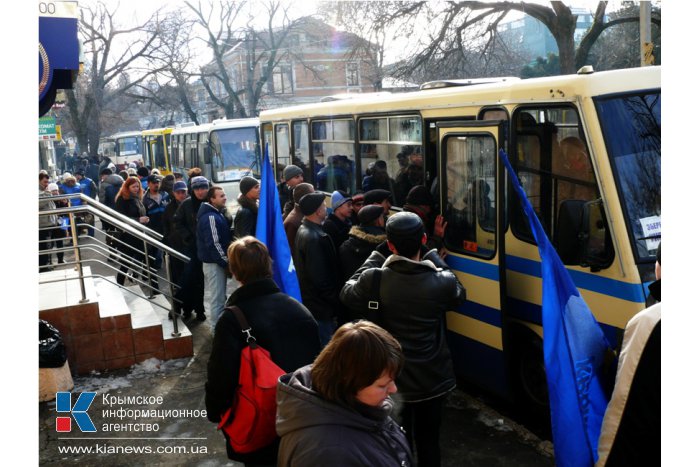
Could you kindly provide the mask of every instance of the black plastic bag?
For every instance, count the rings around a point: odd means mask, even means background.
[[[47,321],[39,320],[39,368],[55,368],[62,367],[67,360],[65,346],[59,331]]]

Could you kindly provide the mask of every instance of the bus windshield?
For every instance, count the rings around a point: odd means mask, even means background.
[[[119,156],[123,156],[134,155],[139,154],[141,144],[139,140],[141,138],[133,135],[128,137],[121,137],[117,138],[117,151]]]
[[[212,154],[212,174],[214,182],[236,181],[247,175],[251,175],[256,172],[256,165],[260,154],[257,128],[252,127],[232,128],[215,130],[211,132],[210,139]]]
[[[596,107],[601,123],[606,146],[609,153],[633,248],[638,262],[654,261],[661,234],[661,97],[660,90],[648,92],[610,96],[596,99]]]

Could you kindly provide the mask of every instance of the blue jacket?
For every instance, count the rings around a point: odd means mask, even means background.
[[[205,202],[201,204],[197,214],[197,232],[196,237],[198,258],[205,263],[216,263],[225,268],[229,266],[226,252],[231,240],[230,226],[223,214],[209,203]]]
[[[163,216],[166,208],[169,203],[170,199],[169,195],[165,191],[158,192],[161,196],[160,202],[156,202],[151,196],[149,190],[143,196],[142,201],[147,211],[146,215],[150,218],[149,227],[159,233],[163,233]]]
[[[59,187],[61,193],[68,194],[77,194],[82,192],[82,186],[77,183],[71,187],[65,184],[60,184]],[[70,206],[77,206],[81,205],[82,201],[77,198],[70,200]]]
[[[82,193],[89,197],[94,199],[97,198],[98,193],[97,192],[97,187],[93,180],[84,176],[79,183]]]

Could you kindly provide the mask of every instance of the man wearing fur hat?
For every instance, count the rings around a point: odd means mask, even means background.
[[[244,176],[239,183],[240,192],[238,199],[239,207],[235,215],[233,223],[233,235],[235,239],[242,238],[248,235],[255,236],[258,211],[258,202],[260,195],[260,184],[258,180],[249,176]]]
[[[299,202],[300,208],[305,217],[295,239],[294,260],[303,303],[311,312],[318,323],[320,340],[322,345],[327,344],[336,329],[338,312],[342,307],[338,295],[340,283],[338,279],[338,270],[336,249],[329,235],[322,230],[322,223],[326,217],[325,194],[317,192],[304,195]]]
[[[341,277],[343,282],[348,280],[378,246],[386,240],[386,234],[384,228],[385,223],[383,214],[384,212],[383,207],[378,205],[370,205],[362,208],[358,215],[360,224],[352,227],[349,232],[349,238],[342,243],[339,250],[339,257],[341,268]]]

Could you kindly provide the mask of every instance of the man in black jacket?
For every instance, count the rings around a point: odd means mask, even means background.
[[[336,251],[335,247],[329,235],[324,232],[321,225],[326,216],[325,194],[317,192],[304,195],[299,202],[300,208],[305,217],[297,233],[295,241],[294,261],[299,282],[303,303],[311,312],[318,323],[321,343],[324,347],[330,339],[336,329],[338,312],[342,307],[338,296],[339,288],[338,269]]]
[[[190,186],[193,194],[182,202],[174,215],[174,224],[178,234],[182,241],[186,255],[190,257],[190,261],[186,264],[176,297],[182,302],[183,318],[188,319],[193,311],[197,314],[197,319],[201,321],[205,320],[204,297],[204,279],[201,260],[198,258],[197,251],[196,233],[197,213],[201,204],[205,201],[209,187],[209,180],[202,176],[195,176],[190,181]]]
[[[338,191],[334,191],[331,196],[331,205],[332,213],[323,221],[322,228],[331,238],[338,253],[342,243],[347,240],[350,229],[352,226],[351,220],[352,208],[352,200],[346,193]]]
[[[172,190],[173,196],[165,209],[162,220],[163,222],[163,243],[181,253],[186,254],[184,243],[177,230],[175,224],[175,214],[182,203],[187,197],[187,186],[185,182],[181,181],[175,183]],[[179,284],[184,270],[185,264],[181,261],[172,257],[170,261],[170,275],[171,281],[175,284]],[[175,310],[179,315],[181,307],[179,303],[175,301]]]
[[[400,343],[406,358],[404,368],[396,382],[399,389],[398,398],[403,404],[399,417],[411,446],[415,445],[419,466],[440,466],[439,437],[442,407],[447,394],[457,385],[446,339],[445,315],[447,311],[456,309],[466,296],[464,288],[435,250],[423,251],[427,239],[422,221],[415,213],[401,212],[390,217],[386,224],[387,240],[386,245],[380,245],[344,285],[340,294],[341,301],[357,315],[371,319],[391,333]],[[378,306],[376,312],[369,307],[370,300]]]
[[[341,244],[339,252],[339,258],[341,266],[341,279],[346,282],[364,262],[377,247],[386,240],[386,233],[384,227],[384,210],[382,206],[376,205],[370,205],[362,208],[358,215],[360,225],[356,225],[351,228],[349,234],[349,238]]]

